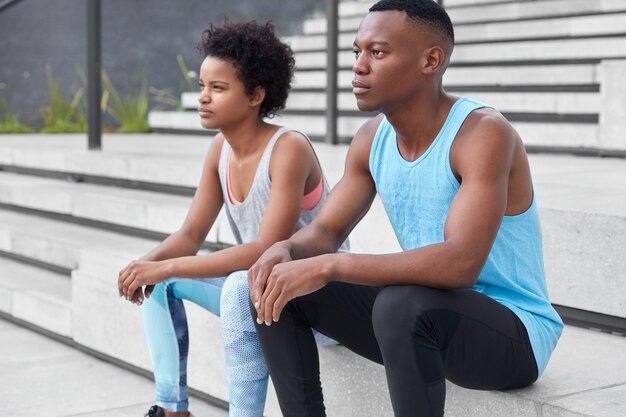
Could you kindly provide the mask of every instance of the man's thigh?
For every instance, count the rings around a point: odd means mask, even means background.
[[[367,286],[337,282],[330,282],[329,284],[314,293],[296,299],[291,302],[293,309],[314,329],[332,338],[354,352],[371,360],[382,363],[382,358],[372,326],[372,308],[377,295],[383,287]]]

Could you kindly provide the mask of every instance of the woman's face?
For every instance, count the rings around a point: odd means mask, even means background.
[[[198,110],[202,126],[207,129],[221,129],[236,124],[245,118],[250,116],[251,112],[258,114],[258,106],[252,106],[252,99],[246,92],[243,82],[239,79],[236,69],[230,62],[214,57],[209,56],[204,59],[200,69],[199,78],[200,93]]]

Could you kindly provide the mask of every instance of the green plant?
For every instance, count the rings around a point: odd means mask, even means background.
[[[105,71],[102,71],[102,79],[104,91],[103,96],[103,100],[106,110],[120,126],[118,130],[119,133],[139,133],[151,131],[147,121],[148,101],[148,88],[145,76],[142,81],[140,91],[136,96],[131,94],[124,97],[120,95]]]
[[[189,69],[184,61],[184,59],[180,53],[177,57],[177,62],[183,78],[183,91],[192,92],[197,91],[197,85],[195,79],[197,77],[197,73],[194,71],[189,70]]]
[[[33,129],[19,122],[19,117],[17,113],[10,107],[5,98],[0,101],[0,133],[32,133]]]
[[[82,109],[82,102],[84,94],[83,88],[80,88],[76,91],[71,99],[65,97],[62,90],[61,82],[54,79],[49,65],[46,65],[46,73],[50,104],[40,108],[39,113],[42,117],[44,126],[41,132],[48,133],[78,133],[87,131],[87,125],[86,118]]]
[[[175,109],[179,111],[184,111],[178,90],[171,88],[165,88],[161,89],[154,87],[150,87],[149,91],[153,102],[157,104],[155,108],[158,110],[171,109]],[[193,92],[197,91],[197,73],[194,71],[189,69],[185,62],[183,57],[179,54],[176,58],[180,72],[182,76],[182,92]]]
[[[156,103],[154,109],[159,111],[166,110],[174,109],[178,111],[184,111],[181,101],[174,93],[174,89],[170,88],[159,89],[151,86],[149,89],[151,96],[152,103]]]

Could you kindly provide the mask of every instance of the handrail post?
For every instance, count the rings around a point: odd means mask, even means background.
[[[327,0],[327,68],[326,72],[327,76],[327,97],[326,120],[326,142],[330,144],[338,144],[337,131],[337,121],[338,117],[337,104],[337,89],[338,67],[338,0]]]
[[[88,0],[87,5],[87,51],[88,103],[88,150],[101,150],[101,111],[100,106],[101,94],[101,0]]]

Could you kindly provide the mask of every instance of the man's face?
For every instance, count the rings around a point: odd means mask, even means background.
[[[360,110],[389,112],[415,95],[422,80],[420,69],[422,65],[424,52],[430,46],[428,38],[418,25],[408,20],[407,15],[400,11],[370,12],[360,24],[354,43],[354,50],[356,61],[353,67],[354,76],[353,89]]]

